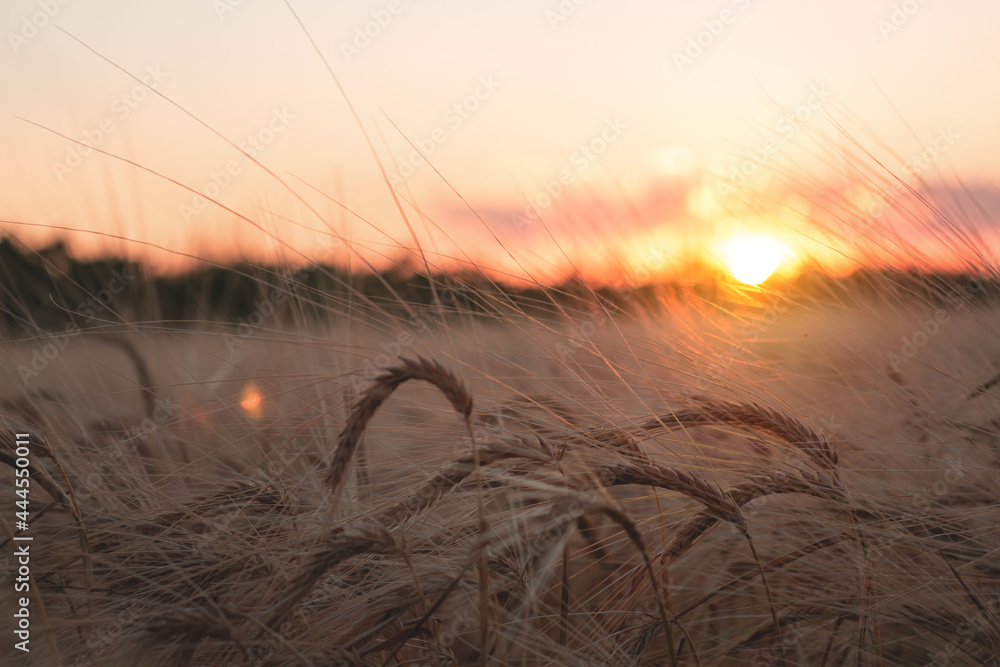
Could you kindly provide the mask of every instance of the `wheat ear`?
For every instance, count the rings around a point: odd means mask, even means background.
[[[779,412],[753,404],[718,401],[703,401],[698,407],[679,411],[648,420],[637,428],[643,431],[652,431],[660,429],[672,430],[697,425],[725,424],[744,430],[752,430],[767,433],[799,449],[820,467],[834,474],[838,472],[839,457],[835,448],[826,437],[818,433],[797,419]]]
[[[418,357],[418,360],[401,359],[399,364],[385,369],[357,399],[338,438],[337,449],[325,480],[336,496],[340,491],[356,450],[367,425],[378,409],[400,385],[409,380],[422,380],[436,386],[449,401],[455,410],[467,420],[472,413],[473,405],[472,397],[463,384],[455,375],[436,362]]]

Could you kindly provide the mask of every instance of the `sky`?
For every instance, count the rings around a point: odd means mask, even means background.
[[[195,261],[340,261],[357,268],[414,260],[420,253],[444,271],[472,262],[508,276],[552,280],[574,270],[593,280],[681,274],[700,262],[714,262],[735,234],[768,234],[790,248],[783,271],[815,265],[833,271],[873,261],[955,262],[938,235],[943,218],[967,226],[992,258],[992,213],[1000,213],[997,156],[1000,145],[1000,51],[995,44],[1000,2],[723,0],[696,2],[636,0],[510,0],[500,3],[418,0],[325,3],[312,0],[184,0],[172,3],[137,3],[120,0],[8,0],[0,9],[0,180],[0,229],[35,246],[63,237],[79,255],[126,254],[171,272]]]

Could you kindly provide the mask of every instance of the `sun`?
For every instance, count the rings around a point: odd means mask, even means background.
[[[726,246],[726,262],[732,276],[744,284],[756,285],[764,281],[778,268],[788,251],[787,247],[771,238],[763,235],[742,235],[732,239]]]

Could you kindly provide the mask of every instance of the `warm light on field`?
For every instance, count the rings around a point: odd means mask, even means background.
[[[262,399],[261,395],[254,384],[250,383],[244,388],[240,405],[247,414],[252,417],[256,417],[260,415]]]
[[[760,235],[746,235],[734,238],[726,245],[726,263],[731,274],[739,281],[751,285],[756,285],[764,281],[778,268],[787,252],[787,247],[769,237]]]

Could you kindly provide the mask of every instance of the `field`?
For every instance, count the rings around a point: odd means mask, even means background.
[[[288,282],[282,306],[241,329],[219,323],[95,323],[67,337],[47,366],[25,376],[26,360],[58,337],[28,336],[4,344],[3,463],[15,470],[15,433],[30,433],[32,572],[35,604],[31,664],[749,664],[995,665],[998,630],[998,417],[995,391],[997,306],[988,281],[885,274],[871,278],[874,288],[737,288],[721,295],[663,293],[656,308],[624,308],[587,293],[552,300],[558,307],[528,309],[481,289],[477,308],[454,303],[306,317],[310,292]],[[16,577],[15,559],[6,556],[5,577]],[[10,586],[0,604],[11,610]],[[7,485],[4,503],[18,500]]]
[[[326,3],[223,0],[170,9],[99,0],[104,13],[53,0],[32,0],[17,9],[2,72],[18,108],[0,119],[11,156],[0,172],[0,562],[0,664],[17,666],[332,665],[1000,666],[1000,196],[995,185],[995,96],[983,64],[995,62],[994,5],[967,16],[915,1],[832,12],[804,3],[582,3]]]

